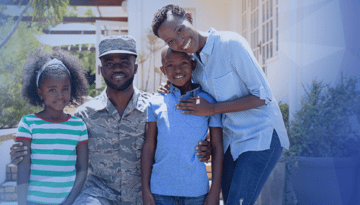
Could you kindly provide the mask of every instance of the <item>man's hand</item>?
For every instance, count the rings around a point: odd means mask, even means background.
[[[170,83],[171,85],[170,81],[166,81],[168,82],[165,84],[161,84],[157,90],[157,92],[162,94],[169,93],[170,93]]]
[[[16,165],[24,159],[24,157],[27,153],[28,148],[27,146],[23,146],[23,143],[21,142],[16,142],[11,146],[10,151],[11,159],[13,164]]]
[[[143,205],[156,205],[154,197],[150,192],[145,192],[147,193],[143,193]]]
[[[200,161],[204,162],[208,162],[208,159],[209,161],[211,155],[211,151],[210,142],[205,140],[206,141],[200,141],[198,146],[195,147],[195,150],[197,150],[200,152],[197,152],[197,156],[198,156]]]
[[[209,192],[207,196],[204,201],[204,205],[218,205],[219,203],[219,193],[215,194],[214,194],[210,192]]]
[[[177,109],[182,110],[183,110],[182,113],[185,114],[191,114],[201,116],[206,116],[213,115],[214,113],[214,104],[210,103],[205,99],[202,97],[196,96],[189,99],[180,99],[178,104],[175,105]]]

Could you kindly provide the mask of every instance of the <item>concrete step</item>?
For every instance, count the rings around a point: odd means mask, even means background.
[[[15,181],[16,183],[17,179],[17,166],[12,164],[8,164],[7,166],[6,164],[6,181]]]
[[[4,182],[4,183],[0,185],[0,202],[13,202],[17,201],[16,184],[16,182],[15,181],[12,181],[8,182]]]

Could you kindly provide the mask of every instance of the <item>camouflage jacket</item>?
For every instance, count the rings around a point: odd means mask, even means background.
[[[78,108],[75,112],[75,116],[80,117],[86,124],[88,131],[89,143],[88,141],[89,153],[89,171],[88,176],[82,191],[93,196],[100,197],[115,201],[122,205],[129,204],[142,204],[141,181],[141,149],[145,138],[146,108],[150,95],[134,88],[134,94],[121,117],[118,112],[106,95],[106,89],[98,96]]]

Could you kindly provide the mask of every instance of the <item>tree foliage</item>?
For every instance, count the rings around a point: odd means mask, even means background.
[[[32,14],[33,20],[36,19],[41,22],[48,21],[54,21],[61,22],[63,18],[63,14],[67,12],[67,9],[69,5],[69,0],[30,0],[23,10],[20,14],[18,18],[14,23],[12,27],[6,35],[1,34],[0,48],[4,46],[9,40],[12,36],[18,27],[23,15],[27,12],[28,8],[32,7]],[[1,16],[5,16],[2,13]],[[13,21],[9,21],[7,22],[11,22]]]
[[[289,134],[291,147],[287,154],[291,156],[322,157],[345,157],[352,156],[359,153],[360,139],[360,130],[355,128],[360,124],[356,118],[360,113],[360,90],[356,87],[360,82],[355,78],[341,78],[340,82],[334,86],[326,85],[315,80],[312,83],[305,91],[305,95],[302,99],[302,107],[294,116],[294,120],[291,122]]]
[[[37,54],[36,53],[41,45],[32,34],[39,32],[35,27],[28,27],[28,23],[20,23],[18,28],[10,40],[0,50],[0,117],[0,128],[13,127],[18,123],[22,116],[32,113],[38,110],[38,109],[29,105],[27,101],[24,100],[21,94],[21,71],[26,60]],[[7,21],[0,29],[0,33],[6,32],[11,29],[13,22]],[[51,50],[51,47],[43,47],[43,49]]]

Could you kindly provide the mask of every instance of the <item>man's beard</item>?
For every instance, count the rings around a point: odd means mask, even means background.
[[[104,78],[105,81],[108,87],[112,88],[113,90],[120,91],[126,90],[128,88],[132,85],[134,78],[134,74],[133,76],[126,81],[126,82],[119,86],[116,85]]]

